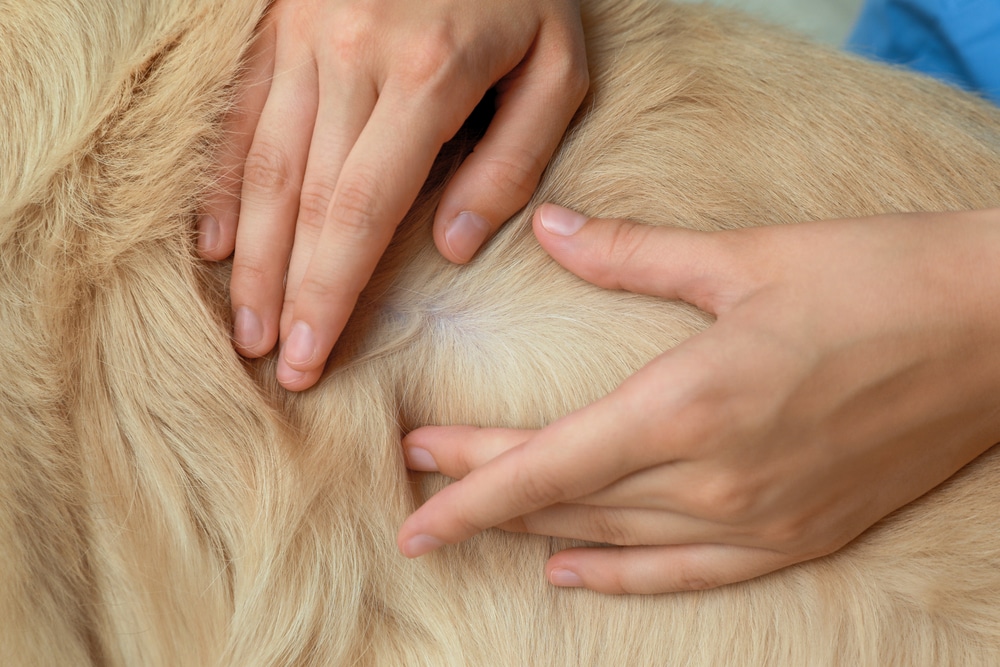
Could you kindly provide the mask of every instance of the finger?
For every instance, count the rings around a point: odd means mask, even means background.
[[[343,76],[321,77],[319,83],[319,110],[309,152],[309,157],[302,188],[292,252],[288,267],[280,332],[281,339],[288,339],[296,296],[321,235],[343,165],[362,131],[376,103],[377,94],[373,87],[361,79],[348,74]]]
[[[531,50],[515,76],[502,82],[497,111],[485,135],[448,183],[435,216],[434,236],[437,247],[446,258],[457,263],[468,262],[487,239],[509,218],[528,202],[571,119],[590,86],[579,21],[564,26],[560,21],[558,29],[543,25]]]
[[[676,546],[656,546],[609,548],[581,548],[565,550],[554,555],[546,565],[546,576],[553,585],[564,587],[580,587],[607,594],[655,594],[709,589],[755,578],[795,563],[797,559],[774,551],[747,547],[713,544],[692,544]]]
[[[725,512],[739,502],[741,486],[731,482],[726,476],[718,473],[707,479],[692,461],[672,461],[634,472],[601,489],[573,500],[573,504],[604,508],[622,508],[665,511],[713,521],[725,521]],[[407,467],[414,471],[437,472],[454,479],[461,479],[506,452],[530,440],[539,431],[461,426],[427,426],[409,433],[402,441]]]
[[[633,442],[650,442],[649,423],[637,418],[646,405],[644,400],[635,400],[625,392],[615,392],[594,404],[554,423],[523,444],[510,449],[435,495],[405,521],[398,534],[399,549],[409,557],[416,557],[446,543],[459,542],[487,528],[552,505],[587,495],[638,469],[647,466],[650,459],[661,455],[655,448],[630,447]]]
[[[686,301],[704,310],[715,314],[738,301],[752,288],[750,274],[743,268],[750,250],[748,235],[735,231],[709,233],[673,227],[657,227],[620,220],[589,220],[578,212],[546,203],[535,212],[534,231],[541,245],[564,267],[588,281],[607,289],[620,289]]]
[[[716,474],[708,480],[688,461],[675,461],[637,471],[595,492],[573,500],[573,505],[565,507],[586,506],[594,508],[657,510],[728,525],[727,514],[741,499],[741,486],[729,483],[725,475]],[[454,479],[460,479],[504,453],[526,442],[539,431],[461,426],[428,426],[415,430],[404,437],[402,442],[407,467],[414,471],[437,472]],[[613,540],[559,532],[546,533],[542,526],[524,519],[528,527],[516,523],[504,529],[617,543]],[[645,543],[667,543],[653,540]]]
[[[343,167],[318,243],[296,295],[291,326],[277,368],[278,381],[287,389],[296,391],[308,388],[319,379],[325,363],[351,312],[362,289],[371,276],[395,229],[415,199],[441,146],[457,129],[461,119],[448,100],[414,97],[411,89],[393,89],[388,83]]]
[[[551,506],[501,524],[497,527],[510,532],[518,532],[624,546],[643,545],[677,545],[716,542],[750,546],[755,537],[739,526],[727,526],[670,512],[622,507],[597,507],[568,503]]]
[[[418,429],[408,434],[402,441],[408,467],[414,471],[439,472],[452,478],[459,479],[503,453],[525,442],[538,431],[510,429],[485,429],[463,426],[431,426]]]
[[[252,143],[255,129],[269,94],[274,65],[274,27],[264,28],[250,48],[246,58],[246,70],[233,106],[222,123],[222,142],[216,153],[218,173],[216,184],[206,200],[198,222],[198,250],[205,259],[220,260],[227,257],[234,251],[242,183],[244,161]]]
[[[284,279],[293,239],[300,191],[317,107],[316,90],[318,85],[315,66],[309,53],[298,50],[288,54],[278,53],[275,65],[275,77],[245,164],[240,219],[230,287],[235,320],[234,337],[238,350],[246,356],[254,357],[266,354],[276,343],[284,289]]]

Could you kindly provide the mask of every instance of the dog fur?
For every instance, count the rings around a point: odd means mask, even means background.
[[[248,45],[266,0],[0,0],[0,447],[0,664],[17,665],[1000,665],[1000,462],[991,450],[938,489],[888,517],[839,552],[756,580],[715,590],[652,597],[611,597],[548,586],[541,570],[547,556],[571,542],[493,531],[413,562],[398,555],[393,536],[405,516],[445,480],[403,470],[400,433],[431,422],[536,428],[605,394],[652,357],[710,323],[690,306],[591,287],[560,269],[535,245],[529,211],[546,200],[592,214],[710,230],[901,211],[1000,206],[1000,111],[940,84],[838,54],[725,10],[648,0],[586,0],[584,6],[593,88],[532,201],[469,267],[451,266],[436,254],[429,226],[440,185],[475,141],[475,126],[446,147],[426,189],[404,223],[364,295],[319,387],[297,396],[273,382],[273,359],[243,362],[231,348],[226,264],[208,265],[194,254],[193,214],[212,187],[210,156]]]

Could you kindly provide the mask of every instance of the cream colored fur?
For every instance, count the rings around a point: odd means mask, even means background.
[[[404,472],[399,432],[430,422],[535,427],[598,398],[658,352],[705,326],[707,319],[689,307],[592,288],[556,267],[534,243],[526,214],[516,217],[470,267],[451,267],[434,252],[428,232],[436,188],[429,188],[400,230],[318,388],[294,397],[275,386],[271,361],[242,362],[228,341],[227,266],[207,266],[194,255],[193,213],[211,184],[208,156],[241,59],[265,0],[0,0],[0,629],[0,665],[994,665],[1000,663],[1000,463],[990,451],[942,487],[888,518],[839,553],[753,581],[712,591],[653,597],[611,597],[549,587],[542,563],[563,541],[492,532],[414,562],[398,556],[393,537],[405,515],[444,480]],[[642,0],[595,0],[584,4],[594,88],[532,202],[553,201],[593,214],[713,229],[904,210],[954,209],[1000,205],[1000,112],[936,84],[820,49],[728,12]],[[471,141],[459,139],[431,177],[439,184]]]

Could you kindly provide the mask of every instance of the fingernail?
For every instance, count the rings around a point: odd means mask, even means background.
[[[312,361],[315,355],[316,341],[314,333],[309,325],[299,320],[293,326],[283,349],[282,356],[287,363],[293,365],[303,365]]]
[[[541,224],[548,232],[561,236],[571,236],[580,230],[587,221],[586,217],[576,212],[566,208],[550,204],[541,208],[539,213]]]
[[[444,542],[434,537],[427,535],[417,535],[406,542],[403,548],[403,554],[410,558],[415,558],[423,555],[443,546]]]
[[[237,309],[234,320],[234,336],[236,343],[240,346],[248,349],[257,346],[263,337],[263,325],[261,320],[257,314],[250,308],[244,306]]]
[[[407,467],[414,471],[437,472],[439,469],[431,453],[423,448],[411,447],[405,450],[407,462]]]
[[[220,240],[220,228],[216,219],[210,215],[202,215],[198,223],[199,233],[198,244],[199,250],[203,253],[209,253],[213,251],[218,247]]]
[[[575,573],[569,570],[563,569],[553,569],[549,574],[549,580],[552,585],[563,587],[583,587],[583,580]]]
[[[305,377],[306,373],[298,371],[288,366],[286,362],[282,359],[278,363],[276,371],[276,379],[283,385],[296,384],[302,380]]]
[[[445,233],[445,241],[448,247],[455,256],[462,261],[469,261],[475,254],[491,233],[491,228],[488,222],[480,216],[472,212],[467,211],[461,213],[448,223]]]

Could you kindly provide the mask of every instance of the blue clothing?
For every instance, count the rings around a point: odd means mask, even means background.
[[[1000,105],[1000,0],[866,0],[854,29],[848,40],[847,48],[857,54],[908,67],[977,93]]]

